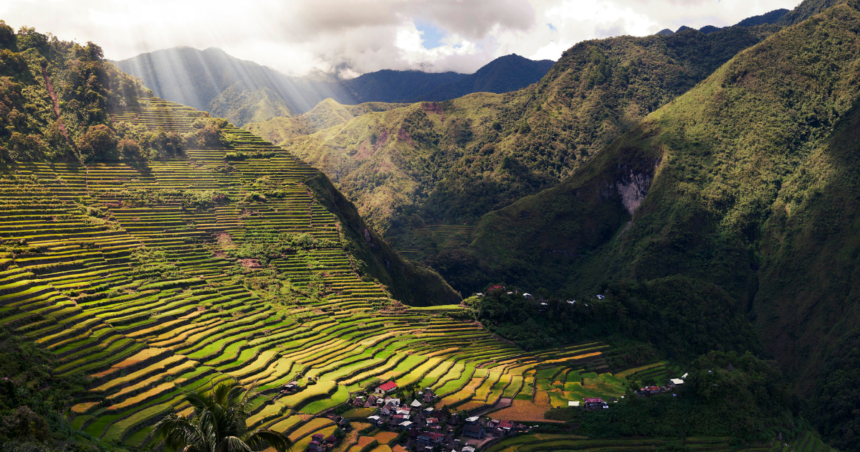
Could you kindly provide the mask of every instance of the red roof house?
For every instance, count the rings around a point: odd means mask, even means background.
[[[392,381],[390,381],[378,387],[377,387],[375,392],[381,394],[385,394],[396,389],[398,385]]]

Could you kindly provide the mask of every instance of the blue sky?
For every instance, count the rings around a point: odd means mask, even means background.
[[[423,47],[429,50],[444,45],[442,40],[446,35],[445,31],[431,22],[420,19],[415,21],[415,25],[418,31],[422,32],[423,43]]]

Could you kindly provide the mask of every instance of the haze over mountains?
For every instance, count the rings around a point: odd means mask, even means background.
[[[500,93],[520,89],[539,80],[553,66],[553,61],[534,61],[515,55],[501,57],[489,63],[473,74],[435,73],[384,70],[345,80],[326,74],[319,74],[303,77],[291,77],[252,62],[239,60],[216,48],[201,50],[184,47],[151,52],[114,63],[126,72],[140,78],[159,97],[188,105],[227,119],[239,126],[280,116],[292,116],[307,112],[324,99],[331,98],[342,104],[356,104],[366,102],[415,102],[424,100],[441,101],[480,91]]]

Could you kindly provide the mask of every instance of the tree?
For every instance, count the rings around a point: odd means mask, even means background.
[[[101,160],[116,160],[115,152],[117,147],[117,141],[115,133],[107,126],[103,124],[90,126],[85,134],[79,138],[77,145],[81,155],[81,160],[85,163],[94,159]]]
[[[292,450],[292,442],[286,435],[265,429],[248,430],[246,422],[250,401],[256,394],[255,388],[243,388],[234,381],[221,383],[210,391],[199,390],[188,394],[185,398],[194,408],[192,416],[182,416],[174,413],[167,416],[154,426],[155,434],[162,439],[167,450],[187,452],[243,452],[263,449],[271,447],[280,452]]]
[[[2,20],[0,20],[0,47],[5,48],[9,48],[13,47],[16,41],[15,31]]]

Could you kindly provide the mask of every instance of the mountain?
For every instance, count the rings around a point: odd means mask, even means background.
[[[789,9],[778,9],[764,14],[747,18],[734,25],[736,27],[749,27],[754,26],[776,24],[781,22],[784,16],[789,13]],[[721,30],[729,27],[718,27],[709,25],[701,28],[697,31],[707,34]],[[676,32],[666,29],[659,31],[657,35],[669,35],[687,30],[694,30],[686,26],[681,26]],[[804,17],[810,17],[805,13],[799,13]]]
[[[741,26],[745,27],[752,26],[778,23],[784,16],[791,11],[787,9],[779,9],[760,15],[751,17],[743,20],[736,24],[735,26]]]
[[[142,54],[132,58],[115,62],[123,71],[138,77],[159,97],[184,104],[226,119],[240,126],[253,122],[261,122],[275,117],[298,115],[309,111],[324,99],[331,98],[342,104],[355,104],[371,102],[412,102],[420,100],[446,100],[479,91],[504,92],[520,89],[539,80],[552,66],[552,61],[533,61],[514,55],[498,58],[473,74],[441,73],[385,70],[366,74],[347,80],[321,74],[302,77],[290,77],[264,66],[234,58],[219,49],[212,48],[201,51],[186,46]]]
[[[857,346],[860,329],[857,277],[860,266],[860,239],[857,142],[860,123],[860,2],[848,2],[787,28],[738,55],[697,86],[651,114],[613,142],[562,183],[483,217],[468,251],[480,261],[475,272],[486,271],[488,280],[501,280],[532,290],[543,287],[577,299],[604,290],[617,294],[625,290],[644,303],[669,284],[685,287],[678,297],[692,300],[701,294],[718,292],[750,317],[765,349],[777,359],[801,395],[811,398],[809,415],[836,448],[859,451],[853,432],[858,424],[854,411],[860,404],[856,389],[860,382],[860,361],[852,348]],[[642,286],[634,291],[612,283],[626,280]]]
[[[560,182],[641,118],[693,87],[731,57],[777,30],[776,26],[734,27],[707,35],[700,33],[681,33],[673,36],[623,37],[581,43],[566,52],[539,84],[515,92],[503,94],[476,93],[449,101],[419,103],[388,111],[370,113],[297,140],[287,122],[271,121],[249,125],[250,130],[282,145],[325,172],[354,201],[369,223],[399,250],[408,251],[412,258],[429,258],[445,252],[444,260],[428,259],[440,269],[451,267],[454,256],[445,251],[469,242],[471,228],[486,213]],[[473,286],[459,283],[457,270],[445,275],[459,290],[472,290]]]
[[[475,73],[461,78],[456,81],[440,86],[429,92],[413,97],[409,102],[428,101],[442,101],[460,97],[477,92],[502,93],[515,91],[538,81],[547,73],[555,63],[550,60],[535,61],[513,54],[506,56],[500,57],[481,68]]]
[[[848,3],[848,0],[804,0],[794,9],[782,17],[777,24],[785,26],[795,25],[813,16],[822,12],[827,9],[837,5]]]
[[[341,103],[386,102],[390,103],[405,102],[415,97],[432,91],[440,86],[447,85],[466,78],[468,75],[451,72],[435,73],[416,71],[381,70],[375,72],[363,74],[351,80],[343,81],[355,101],[351,101],[340,97],[333,98]]]
[[[157,96],[223,117],[238,125],[254,120],[268,119],[278,114],[296,114],[308,111],[324,98],[345,98],[350,95],[331,78],[319,77],[292,78],[264,66],[235,58],[216,48],[210,48],[202,51],[187,47],[180,47],[147,53],[114,63],[127,73],[141,78],[146,86],[151,88]]]

